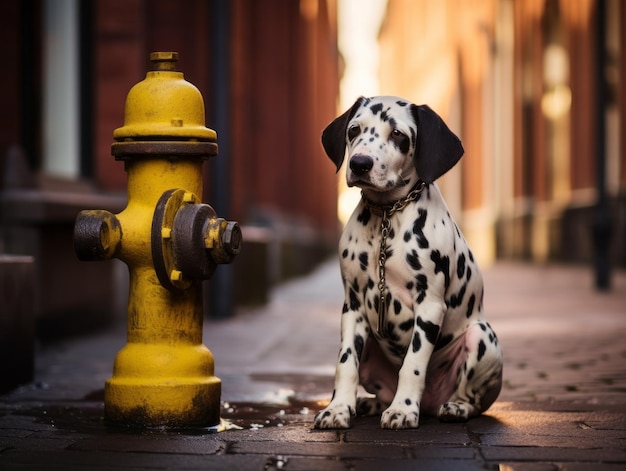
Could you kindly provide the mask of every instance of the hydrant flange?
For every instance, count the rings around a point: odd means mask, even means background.
[[[195,281],[209,279],[215,271],[217,264],[229,264],[240,251],[242,240],[241,231],[238,223],[218,218],[213,208],[207,204],[198,204],[198,199],[193,193],[180,189],[174,189],[164,193],[158,201],[154,215],[151,235],[152,255],[156,273],[161,284],[169,290],[186,289]]]

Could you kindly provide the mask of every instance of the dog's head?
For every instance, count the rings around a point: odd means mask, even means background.
[[[348,154],[348,165],[346,176],[348,185],[360,187],[369,193],[388,194],[392,198],[400,198],[419,180],[430,184],[453,167],[463,154],[463,148],[458,138],[435,112],[426,105],[419,106],[397,97],[382,96],[369,98],[360,97],[350,109],[330,123],[322,133],[322,144],[327,154],[339,170],[344,160],[347,146]]]

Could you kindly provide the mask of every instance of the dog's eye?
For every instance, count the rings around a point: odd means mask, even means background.
[[[390,141],[396,145],[400,151],[406,154],[409,150],[410,144],[410,140],[406,134],[397,129],[395,129],[391,132]]]
[[[355,124],[349,127],[347,135],[348,135],[348,139],[351,141],[360,134],[360,126],[359,126]]]

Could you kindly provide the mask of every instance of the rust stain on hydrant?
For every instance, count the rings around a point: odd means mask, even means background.
[[[128,178],[128,205],[117,215],[103,210],[81,211],[76,220],[74,234],[75,249],[80,260],[102,260],[117,258],[127,263],[130,275],[127,345],[116,356],[112,377],[105,384],[105,415],[107,419],[131,426],[211,426],[219,423],[221,382],[214,374],[214,360],[210,351],[202,342],[203,311],[201,281],[212,277],[217,264],[230,263],[240,250],[242,240],[239,224],[218,217],[211,206],[201,203],[203,161],[217,154],[216,132],[204,126],[204,102],[198,89],[184,79],[183,73],[176,71],[177,52],[157,52],[150,54],[153,68],[144,79],[131,89],[126,100],[124,126],[115,130],[112,154],[124,163]]]

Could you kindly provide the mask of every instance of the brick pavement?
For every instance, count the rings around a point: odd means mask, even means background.
[[[487,313],[505,349],[505,383],[501,396],[488,413],[465,424],[442,424],[431,418],[423,418],[419,430],[401,431],[380,430],[376,418],[358,418],[348,431],[317,431],[312,429],[313,413],[330,395],[339,334],[339,310],[342,298],[336,261],[330,261],[309,277],[277,288],[268,307],[239,313],[234,319],[205,323],[205,343],[215,354],[216,374],[223,380],[223,418],[242,428],[213,434],[205,430],[157,430],[134,432],[108,426],[102,419],[102,385],[110,375],[113,358],[126,339],[123,327],[99,334],[38,349],[36,381],[0,398],[0,470],[37,469],[107,469],[324,470],[413,469],[440,470],[491,469],[532,471],[555,470],[626,470],[626,273],[614,273],[611,293],[594,293],[591,275],[585,268],[554,266],[543,267],[502,263],[485,270]]]

